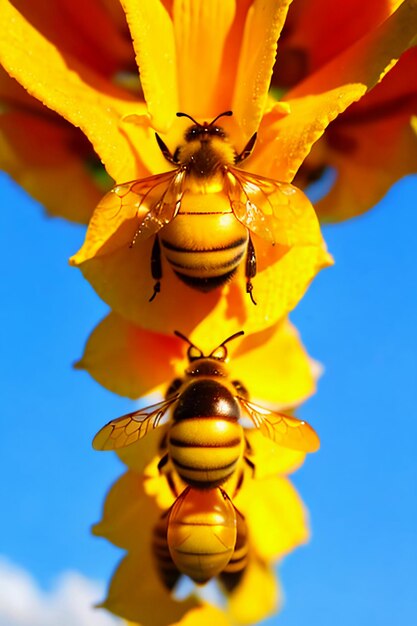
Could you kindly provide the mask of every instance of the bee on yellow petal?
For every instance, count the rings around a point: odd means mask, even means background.
[[[169,461],[184,484],[203,490],[216,488],[223,484],[243,466],[243,461],[253,468],[250,458],[250,447],[240,420],[245,417],[267,437],[279,445],[304,452],[313,452],[319,448],[319,437],[310,425],[291,416],[271,411],[258,406],[250,401],[248,392],[239,381],[231,380],[226,364],[227,354],[226,343],[243,334],[243,330],[231,336],[207,356],[177,330],[176,334],[189,344],[187,355],[189,363],[182,378],[175,378],[170,385],[163,401],[111,421],[98,432],[93,441],[94,448],[101,450],[115,450],[129,445],[144,437],[151,429],[160,425],[171,408],[173,415],[161,444],[162,454],[158,469],[169,468]]]
[[[198,584],[204,584],[214,577],[219,576],[222,583],[230,592],[239,583],[246,567],[248,552],[246,523],[243,517],[223,490],[218,488],[206,490],[200,490],[187,487],[178,497],[170,509],[162,515],[154,529],[153,538],[153,551],[160,576],[166,587],[172,590],[182,573]]]
[[[245,259],[246,290],[254,303],[252,281],[257,271],[255,250],[251,237],[251,232],[270,242],[288,248],[291,244],[288,233],[282,226],[284,218],[299,204],[303,192],[290,184],[269,179],[250,173],[237,167],[252,153],[256,140],[256,132],[239,154],[231,144],[223,127],[216,123],[219,118],[233,114],[227,110],[208,123],[201,124],[185,113],[177,113],[177,117],[188,117],[194,123],[185,132],[183,143],[172,153],[157,133],[156,138],[163,155],[176,169],[143,179],[117,185],[103,199],[99,206],[136,209],[138,224],[131,246],[143,239],[155,236],[151,256],[151,272],[155,282],[151,302],[161,289],[162,269],[161,256],[162,252],[178,277],[189,286],[204,292],[210,291],[224,284],[232,278],[241,262]]]

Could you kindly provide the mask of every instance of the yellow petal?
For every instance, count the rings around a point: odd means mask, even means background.
[[[280,599],[280,590],[278,582],[271,567],[257,558],[256,555],[250,552],[249,555],[249,561],[242,580],[235,591],[228,596],[227,609],[227,613],[234,623],[242,624],[252,624],[264,619],[279,609]]]
[[[219,97],[222,91],[222,68],[225,44],[232,24],[235,12],[235,0],[175,0],[173,4],[173,16],[177,53],[178,75],[178,88],[181,110],[195,117],[202,117],[208,120],[221,113],[223,109],[218,107]]]
[[[301,164],[308,154],[312,146],[322,135],[329,123],[333,120],[351,104],[359,99],[380,80],[394,65],[399,56],[417,41],[417,4],[415,0],[405,0],[396,12],[376,29],[349,48],[286,95],[285,99],[290,104],[291,110],[290,115],[282,116],[281,111],[273,111],[266,116],[260,128],[258,146],[250,164],[253,170],[267,176],[273,176],[280,180],[291,181]]]
[[[117,180],[122,180],[139,178],[147,175],[149,170],[131,145],[141,145],[143,154],[150,150],[150,155],[157,155],[159,167],[161,156],[152,133],[146,128],[141,129],[129,124],[128,129],[120,122],[124,116],[135,113],[142,114],[146,113],[145,105],[82,65],[78,60],[61,52],[26,20],[11,4],[8,0],[1,0],[1,19],[0,26],[3,34],[0,41],[0,59],[6,70],[24,86],[30,94],[61,115],[84,132],[101,158],[109,174]]]
[[[113,312],[95,328],[88,341],[82,359],[76,364],[77,368],[86,370],[101,384],[115,393],[133,398],[150,394],[161,388],[163,393],[171,380],[176,376],[183,376],[187,363],[185,356],[187,345],[172,335],[164,335],[143,330]],[[314,392],[317,366],[307,356],[295,328],[285,320],[268,329],[232,342],[228,345],[230,378],[234,380],[240,380],[248,387],[252,399],[274,409],[291,407],[299,404]],[[223,334],[210,343],[209,338],[199,347],[206,355],[228,337]]]
[[[231,626],[231,622],[228,620],[223,611],[208,604],[203,605],[189,610],[180,621],[171,626]]]
[[[140,78],[152,124],[155,129],[162,132],[166,132],[171,124],[178,109],[178,93],[176,55],[173,25],[169,14],[163,3],[158,0],[121,0],[121,4],[125,10],[136,54],[137,63],[140,70]]]
[[[249,443],[251,450],[250,459],[255,466],[254,477],[257,481],[267,477],[275,476],[278,474],[288,474],[297,470],[304,462],[306,455],[305,453],[280,446],[276,444],[262,434],[256,429],[245,429],[245,436]]]
[[[200,604],[195,598],[189,598],[183,601],[176,601],[158,579],[149,543],[142,552],[130,552],[121,562],[112,577],[107,597],[100,606],[125,619],[135,623],[156,626],[169,626],[181,620],[192,609]],[[140,526],[136,532],[142,533]]]
[[[70,261],[79,267],[100,296],[116,312],[143,328],[162,333],[178,329],[199,344],[203,345],[211,338],[225,337],[243,329],[249,334],[262,330],[286,315],[297,303],[318,271],[332,262],[326,251],[314,209],[308,200],[300,193],[300,204],[282,218],[282,226],[288,233],[293,244],[286,254],[280,246],[272,246],[254,235],[253,239],[257,257],[258,273],[253,281],[254,295],[258,305],[254,306],[247,294],[243,262],[235,279],[227,286],[209,293],[202,293],[183,284],[163,258],[161,292],[151,303],[154,281],[149,270],[153,240],[148,239],[130,248],[137,226],[137,210],[133,204],[121,206],[108,196],[96,209],[89,226],[84,246]]]
[[[144,330],[136,326],[114,313],[110,313],[96,328],[89,338],[83,357],[77,364],[78,368],[85,369],[102,385],[116,393],[133,398],[137,398],[150,393],[157,387],[168,384],[173,377],[173,360],[182,360],[183,354],[183,347],[176,337],[168,335],[163,335]]]
[[[260,480],[246,480],[235,500],[236,507],[245,517],[248,527],[251,545],[255,547],[257,554],[266,561],[279,558],[301,544],[308,540],[309,534],[303,503],[289,480],[281,477],[271,477]]]
[[[247,139],[257,130],[266,103],[277,46],[277,42],[285,20],[290,0],[284,0],[280,2],[273,0],[254,0],[248,11],[240,53],[232,107],[238,123]]]
[[[231,626],[230,622],[226,617],[223,611],[208,604],[204,604],[202,605],[191,609],[186,613],[184,615],[180,621],[176,622],[171,626],[212,626],[216,623],[216,626]],[[131,622],[127,622],[127,626],[139,626]]]
[[[315,392],[315,368],[306,353],[300,340],[298,332],[289,321],[286,319],[274,326],[244,339],[230,360],[231,377],[241,381],[249,388],[251,399],[257,402],[261,402],[266,406],[278,409],[297,405]]]
[[[152,530],[162,511],[157,506],[154,499],[149,497],[145,492],[143,484],[143,478],[135,472],[129,471],[124,474],[113,484],[106,497],[101,521],[93,527],[94,535],[104,537],[120,548],[138,552],[145,551],[150,541]]]

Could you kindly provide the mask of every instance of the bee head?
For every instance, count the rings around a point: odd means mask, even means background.
[[[225,366],[225,362],[228,354],[227,349],[225,344],[239,336],[243,335],[245,331],[240,331],[234,334],[225,340],[208,355],[204,355],[202,351],[197,347],[186,337],[178,331],[174,331],[174,334],[188,343],[189,347],[187,351],[187,357],[191,366],[186,370],[186,374],[194,376],[202,375],[213,376],[227,376],[227,371]]]
[[[220,117],[233,115],[232,111],[226,111],[215,117],[210,123],[206,122],[199,124],[196,120],[186,113],[178,112],[176,117],[186,117],[195,123],[185,132],[184,138],[186,142],[190,142],[194,140],[207,140],[210,138],[217,137],[221,139],[226,139],[226,134],[224,130],[221,126],[215,125],[215,123]]]

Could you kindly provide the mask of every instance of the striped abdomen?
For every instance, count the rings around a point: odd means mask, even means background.
[[[171,590],[175,585],[181,574],[172,560],[167,541],[167,533],[169,516],[165,512],[159,519],[153,530],[152,545],[153,554],[156,561],[156,566],[160,577],[165,586]]]
[[[233,554],[228,563],[220,575],[221,581],[228,591],[232,591],[237,586],[241,580],[245,571],[248,561],[248,547],[247,526],[244,517],[236,509],[237,537],[235,547]]]
[[[236,511],[229,498],[219,489],[204,491],[188,488],[176,501],[170,510],[167,537],[167,541],[172,560],[180,572],[187,575],[196,582],[201,584],[220,574],[227,565],[233,553],[236,542]]]
[[[247,249],[248,239],[248,231],[234,216],[230,211],[226,212],[180,212],[171,223],[164,228],[160,235],[160,241],[165,256],[180,279],[187,284],[202,291],[209,291],[223,284],[231,278],[244,257]]]
[[[203,489],[209,489],[221,485],[236,471],[238,463],[243,455],[244,445],[243,430],[239,423],[240,409],[237,400],[227,387],[214,380],[204,379],[191,382],[181,395],[173,413],[173,422],[168,435],[168,453],[178,474],[187,484]]]

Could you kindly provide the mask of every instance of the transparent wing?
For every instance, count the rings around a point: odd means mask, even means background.
[[[303,213],[309,201],[303,192],[293,185],[262,177],[231,166],[226,170],[225,181],[226,192],[229,198],[232,210],[237,219],[255,234],[274,244],[291,247],[300,241],[307,233],[303,233],[302,223]]]
[[[93,440],[93,447],[97,450],[113,450],[122,448],[134,443],[140,439],[146,436],[150,429],[158,427],[168,408],[179,398],[178,394],[169,399],[139,410],[125,415],[111,421],[102,428],[96,435]]]
[[[115,186],[103,199],[100,204],[106,207],[113,206],[124,214],[136,213],[138,220],[138,226],[134,237],[134,241],[147,238],[156,233],[176,216],[180,207],[184,191],[184,182],[186,173],[184,168],[156,175],[143,179],[129,182]]]
[[[320,446],[320,441],[318,436],[314,429],[307,423],[287,415],[270,411],[240,397],[238,399],[245,412],[256,427],[260,429],[261,433],[276,443],[284,447],[305,452],[314,452],[318,450]]]

